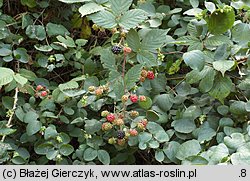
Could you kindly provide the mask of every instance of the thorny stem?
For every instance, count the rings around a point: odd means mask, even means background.
[[[124,55],[124,56],[122,68],[122,76],[124,85],[123,94],[124,96],[126,93],[126,83],[125,78],[126,64],[126,56],[127,56],[125,52]],[[123,102],[123,117],[125,117],[126,109],[126,104],[127,103]]]
[[[19,90],[17,86],[15,89],[14,102],[12,110],[12,112],[6,125],[7,128],[10,128],[12,126],[11,123],[13,119],[14,114],[17,107],[18,96]],[[6,137],[6,135],[3,135],[2,139],[1,140],[3,143]]]

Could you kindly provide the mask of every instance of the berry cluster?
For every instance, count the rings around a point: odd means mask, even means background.
[[[140,130],[145,130],[148,123],[147,119],[143,119],[137,123],[137,128]]]
[[[141,74],[140,81],[143,82],[147,79],[152,80],[155,78],[155,75],[153,71],[148,71],[144,69],[141,71]]]
[[[105,85],[97,87],[93,86],[90,86],[88,89],[89,92],[93,94],[94,94],[99,97],[103,95],[104,94],[108,93],[109,89],[108,85]]]
[[[36,89],[36,93],[35,96],[38,97],[42,98],[47,96],[48,95],[48,91],[46,87],[41,85],[37,85]]]
[[[123,103],[124,103],[128,101],[129,98],[132,103],[137,103],[138,101],[143,102],[145,102],[147,100],[146,96],[141,95],[141,96],[138,97],[136,94],[131,94],[130,96],[126,95],[123,95],[121,99]]]
[[[102,123],[102,131],[107,132],[109,133],[107,134],[112,134],[113,136],[108,139],[108,143],[111,144],[116,144],[120,146],[124,146],[127,142],[130,136],[133,137],[133,136],[137,136],[139,132],[143,131],[146,129],[147,121],[146,119],[141,120],[137,125],[136,128],[130,128],[130,126],[126,123],[125,125],[124,116],[122,113],[110,113],[110,112],[106,110],[101,112],[101,116],[104,118],[105,122]],[[139,113],[136,111],[132,111],[130,112],[129,112],[128,116],[134,117],[139,116]]]
[[[111,49],[111,50],[114,54],[118,54],[122,52],[122,50],[124,54],[128,54],[132,52],[132,49],[130,47],[126,46],[125,45],[122,49],[122,47],[118,45],[114,45]]]

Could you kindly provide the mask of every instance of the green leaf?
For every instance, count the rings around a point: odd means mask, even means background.
[[[205,0],[205,6],[212,14],[216,9],[216,7],[214,3],[212,2],[206,2]]]
[[[199,0],[189,0],[191,5],[192,5],[193,8],[197,8],[199,5]]]
[[[120,74],[118,78],[117,76],[117,79],[114,84],[114,91],[116,98],[117,99],[121,99],[121,98],[124,94],[124,84],[122,80]]]
[[[25,114],[22,108],[21,107],[17,107],[17,110],[16,108],[15,114],[20,121],[24,122],[24,116]]]
[[[46,141],[47,140],[51,138],[55,138],[58,134],[56,130],[57,129],[55,129],[52,127],[47,127],[45,131],[44,137]]]
[[[173,123],[174,128],[177,132],[184,133],[190,133],[196,129],[196,126],[193,120],[186,118],[182,118],[184,119],[175,120]]]
[[[53,150],[49,151],[46,155],[46,159],[47,158],[50,160],[52,160],[56,158],[56,157],[59,153],[59,151],[57,150]]]
[[[11,159],[11,160],[14,164],[19,165],[25,164],[26,161],[21,157],[20,156],[16,156]]]
[[[216,133],[215,130],[210,127],[208,122],[203,123],[200,127],[201,128],[196,128],[198,129],[194,130],[192,134],[196,137],[197,137],[197,140],[201,143],[203,143],[205,141],[210,141],[215,135],[216,137]]]
[[[84,160],[89,161],[91,161],[95,159],[98,155],[98,154],[97,150],[96,150],[92,148],[87,148],[84,152]]]
[[[139,52],[138,51],[137,58],[138,62],[143,65],[148,67],[157,66],[158,64],[157,60],[153,53],[152,53],[148,51],[143,50]]]
[[[230,112],[233,114],[240,116],[248,114],[245,108],[246,107],[246,103],[242,101],[237,101],[233,102],[230,106]]]
[[[133,51],[138,52],[140,50],[141,46],[139,34],[134,29],[130,29],[130,30],[127,35],[126,40],[128,44],[128,45]]]
[[[112,53],[111,50],[107,49],[105,49],[100,53],[101,55],[101,62],[103,63],[103,67],[108,69],[112,71],[112,70],[116,71],[117,69],[115,57]]]
[[[29,8],[33,8],[37,5],[35,0],[21,0],[21,4],[25,6],[28,6]]]
[[[245,104],[245,108],[247,112],[250,112],[250,101],[249,101]]]
[[[84,5],[79,8],[79,12],[80,12],[82,17],[87,15],[95,13],[104,9],[104,7],[95,3],[88,3]]]
[[[39,51],[45,52],[49,52],[53,50],[53,48],[49,45],[34,45],[35,49]]]
[[[87,44],[88,40],[82,39],[78,39],[74,42],[79,46],[83,46]]]
[[[224,103],[224,99],[229,95],[233,86],[233,84],[230,78],[228,77],[222,77],[222,75],[218,75],[215,79],[214,85],[212,89],[210,90],[209,94],[216,99],[217,99],[222,103]]]
[[[229,70],[234,66],[235,62],[234,61],[224,60],[226,61],[222,60],[219,60],[221,61],[217,61],[213,62],[213,66],[215,70],[219,71],[223,74],[221,75],[224,76],[225,72]]]
[[[101,11],[100,11],[94,14],[92,14],[88,16],[93,22],[99,26],[103,27],[104,28],[110,29],[115,27],[117,26],[116,17],[111,13],[107,11],[103,10]]]
[[[46,26],[46,30],[49,37],[55,36],[57,35],[61,35],[63,36],[68,35],[70,34],[68,30],[62,25],[60,24],[48,23]]]
[[[7,56],[12,54],[12,50],[4,47],[1,47],[0,50],[0,56]]]
[[[14,72],[14,71],[8,68],[0,67],[1,76],[0,77],[0,86],[1,86],[5,85],[9,83],[13,80]]]
[[[157,49],[161,47],[166,41],[166,37],[167,31],[163,30],[155,29],[154,30],[150,30],[145,36],[142,41],[142,45],[141,49],[144,50],[153,51],[153,52]]]
[[[162,127],[158,124],[154,122],[150,122],[147,124],[147,128],[150,133],[153,134],[154,138],[161,143],[168,141],[170,140],[168,139],[170,139],[168,135]]]
[[[0,136],[6,136],[12,134],[16,132],[16,129],[6,128],[0,128]]]
[[[15,81],[21,85],[22,87],[26,84],[28,80],[24,77],[19,74],[15,74],[14,77]]]
[[[62,84],[61,84],[58,86],[61,92],[62,91],[63,93],[63,91],[71,89],[75,89],[79,87],[78,83],[75,81],[69,81],[69,82]]]
[[[196,140],[191,140],[187,141],[180,145],[180,146],[176,154],[176,158],[178,158],[180,160],[185,160],[187,158],[191,156],[195,156],[201,151],[201,147],[198,141]]]
[[[148,110],[146,115],[148,120],[151,121],[156,121],[160,119],[159,115],[154,111],[152,110]]]
[[[209,30],[212,34],[217,35],[224,33],[229,29],[232,28],[233,25],[235,21],[235,15],[234,10],[233,8],[229,6],[225,6],[227,9],[224,8],[223,12],[221,12],[221,9],[219,9],[214,12],[209,16],[205,20],[207,21],[208,27]]]
[[[250,142],[248,142],[237,149],[237,152],[231,155],[231,160],[233,165],[249,165],[250,163]]]
[[[3,57],[3,60],[6,62],[11,62],[13,60],[13,56],[11,55]]]
[[[148,143],[149,147],[155,149],[159,148],[160,145],[158,141],[156,140],[150,140]]]
[[[89,120],[86,120],[85,123],[85,129],[86,133],[91,134],[92,134],[101,130],[102,123],[100,121],[93,119]]]
[[[148,14],[144,11],[139,9],[132,9],[134,10],[130,10],[125,13],[122,16],[119,21],[118,20],[120,26],[125,29],[128,30],[132,28],[134,28],[140,24],[138,23],[142,23],[147,17],[146,14]]]
[[[42,127],[42,123],[40,121],[36,121],[32,120],[34,121],[29,122],[26,128],[27,135],[31,136],[35,134],[40,131],[41,127]]]
[[[59,149],[60,153],[65,156],[69,156],[70,154],[74,152],[74,147],[68,144],[63,144]]]
[[[211,36],[205,40],[205,46],[208,47],[215,47],[225,44],[230,44],[231,42],[229,37],[222,35],[214,35],[216,36]]]
[[[13,97],[5,96],[3,97],[2,98],[2,104],[4,107],[4,108],[8,109],[12,109],[13,107],[14,98]]]
[[[38,121],[36,120],[40,117],[39,116],[36,112],[30,110],[30,111],[25,114],[23,118],[24,122],[26,123],[30,123],[34,121]]]
[[[208,160],[210,165],[216,165],[222,162],[223,159],[229,155],[229,151],[225,144],[223,143],[219,144],[218,146],[214,146],[210,147],[208,151],[204,153],[200,154],[203,156]]]
[[[152,134],[145,132],[141,132],[139,135],[139,142],[145,143],[151,140],[152,138]]]
[[[60,35],[59,35],[55,38],[57,38],[57,40],[64,44],[66,47],[71,47],[72,48],[76,47],[74,40],[70,37],[66,35],[65,37],[64,37]]]
[[[141,102],[140,100],[139,105],[139,106],[144,109],[147,110],[150,108],[151,108],[152,104],[152,102],[151,98],[147,97],[146,96],[146,101]]]
[[[221,105],[217,107],[217,109],[218,113],[224,116],[229,112],[229,110],[228,106],[224,105]]]
[[[200,71],[196,70],[192,70],[192,71],[186,74],[186,79],[187,83],[192,84],[199,82],[203,77],[202,76]]]
[[[240,133],[232,133],[231,136],[227,136],[224,138],[224,142],[227,147],[234,150],[234,151],[238,149],[240,146],[244,145],[246,141],[245,142],[244,135]]]
[[[210,91],[212,88],[214,83],[214,79],[216,74],[216,72],[213,68],[209,67],[203,69],[207,72],[203,73],[205,74],[204,78],[200,81],[199,85],[199,89],[200,87],[201,92],[205,93]]]
[[[243,165],[247,166],[250,165],[250,154],[248,153],[242,153],[236,152],[238,153],[233,153],[231,156],[231,160],[233,165],[238,165],[243,166]]]
[[[109,1],[111,5],[112,12],[117,16],[121,14],[126,12],[129,8],[131,5],[133,0],[118,0],[120,1],[115,0],[111,0]]]
[[[140,76],[142,67],[139,63],[139,65],[136,65],[130,69],[129,70],[126,74],[125,76],[125,80],[126,88],[129,90],[134,87],[136,83],[140,78]]]
[[[172,98],[170,94],[162,94],[155,97],[155,103],[159,108],[165,112],[169,111],[173,105],[173,103]]]
[[[176,154],[180,146],[180,143],[179,143],[175,141],[171,141],[171,142],[164,144],[163,150],[166,155],[172,162],[177,163]]]
[[[250,33],[250,25],[246,23],[241,23],[237,24],[233,27],[232,32],[232,37],[233,41],[238,42],[240,46],[244,47],[248,47],[248,43],[250,40],[249,31]]]
[[[99,161],[105,165],[109,165],[110,163],[110,157],[108,152],[104,150],[98,150],[97,152]]]
[[[186,109],[184,113],[183,112],[183,117],[185,118],[189,118],[193,120],[201,116],[202,114],[202,112],[199,106],[195,105],[192,105],[187,108]]]
[[[37,39],[41,41],[45,39],[46,38],[46,34],[44,26],[40,25],[29,25],[26,30],[26,34],[29,38],[33,39]]]
[[[13,54],[17,60],[23,63],[28,63],[29,59],[29,55],[27,54],[27,50],[23,48],[17,48],[17,49],[13,51]]]
[[[45,155],[49,152],[53,150],[54,148],[53,144],[50,142],[46,143],[44,143],[37,145],[36,144],[34,148],[35,152],[36,153],[40,155]]]
[[[158,149],[155,153],[155,158],[158,162],[162,162],[164,160],[165,156],[164,157],[164,152],[160,150],[159,152]]]
[[[183,56],[184,62],[194,70],[198,70],[200,71],[204,68],[205,62],[205,58],[203,52],[202,52],[199,50],[194,50],[189,52],[183,54]]]
[[[37,77],[35,73],[29,70],[24,69],[20,69],[19,74],[20,72],[20,75],[26,78],[30,81],[35,81],[35,80]]]
[[[208,161],[204,158],[200,156],[190,156],[190,157],[186,159],[181,162],[182,165],[193,165],[197,166],[202,165],[207,165],[208,163]]]

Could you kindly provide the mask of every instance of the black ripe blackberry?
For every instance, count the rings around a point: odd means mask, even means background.
[[[115,54],[119,54],[121,52],[122,48],[120,46],[116,45],[115,44],[112,48],[112,52]]]
[[[117,133],[117,138],[119,139],[123,139],[125,136],[125,132],[121,130],[118,130]]]

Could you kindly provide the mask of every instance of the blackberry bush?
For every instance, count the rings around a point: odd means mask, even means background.
[[[0,0],[0,164],[34,165],[39,164],[165,164],[190,165],[198,163],[204,165],[227,165],[250,164],[250,116],[249,41],[250,5],[248,1],[238,0],[233,1],[177,0],[173,1],[153,0],[101,0],[95,1],[71,0],[33,0],[11,1]]]

